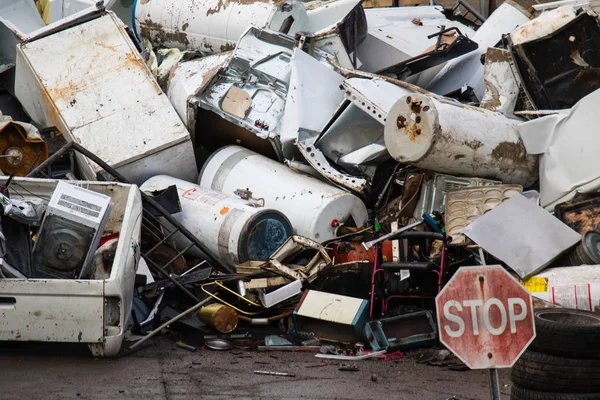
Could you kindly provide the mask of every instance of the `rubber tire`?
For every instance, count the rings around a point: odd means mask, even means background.
[[[530,351],[526,351],[515,364],[511,371],[511,381],[522,388],[545,392],[568,393],[600,393],[600,359],[585,360],[560,357]]]
[[[600,315],[588,311],[560,308],[549,308],[535,311],[536,336],[529,349],[542,353],[573,358],[597,358],[600,354]]]
[[[592,393],[591,394],[585,393],[578,394],[576,393],[552,393],[528,390],[515,385],[513,385],[511,389],[511,400],[600,400],[600,394]]]

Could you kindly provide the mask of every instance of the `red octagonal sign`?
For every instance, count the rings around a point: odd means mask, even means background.
[[[470,369],[506,368],[512,366],[535,337],[535,331],[532,302],[530,293],[500,265],[489,266],[461,267],[436,297],[437,319],[441,342],[466,364]]]

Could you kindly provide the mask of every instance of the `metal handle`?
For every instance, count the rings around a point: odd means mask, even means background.
[[[425,221],[422,219],[414,223],[410,224],[395,231],[368,242],[363,242],[362,245],[366,250],[370,250],[374,246],[386,240],[395,236],[411,229],[423,223]]]

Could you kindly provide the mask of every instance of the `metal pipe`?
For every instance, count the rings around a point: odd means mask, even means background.
[[[30,172],[26,177],[34,177],[38,176],[41,172],[49,166],[53,164],[62,156],[67,152],[73,148],[73,142],[68,142],[68,143],[53,154],[53,155],[43,162],[37,167]]]
[[[399,234],[414,228],[425,221],[421,219],[421,220],[405,226],[397,230],[382,236],[378,238],[368,242],[363,242],[362,245],[366,250],[370,250],[374,246]]]
[[[163,324],[148,334],[143,338],[137,342],[132,345],[128,350],[131,351],[138,347],[149,339],[153,337],[163,329],[169,325],[196,311],[203,307],[207,303],[212,299],[208,297],[189,309],[181,313]]]

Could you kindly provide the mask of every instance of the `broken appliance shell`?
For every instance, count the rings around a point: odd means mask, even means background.
[[[196,140],[198,145],[209,151],[213,151],[228,144],[237,144],[262,154],[282,161],[283,157],[279,139],[291,74],[291,61],[296,45],[292,37],[276,32],[251,27],[241,37],[235,50],[228,62],[210,82],[210,83],[191,100],[197,107],[196,126]],[[316,49],[313,56],[319,59],[325,59],[326,53]]]
[[[385,127],[385,140],[386,146],[392,157],[397,161],[433,171],[451,174],[497,179],[507,183],[516,183],[526,187],[537,181],[537,158],[527,154],[516,128],[519,120],[507,118],[501,114],[483,109],[466,106],[448,99],[420,94],[406,95],[397,101],[389,113]]]
[[[181,49],[196,50],[211,54],[233,50],[240,37],[251,26],[268,29],[293,36],[295,32],[302,29],[307,21],[307,14],[301,2],[295,0],[239,1],[227,1],[215,0],[186,2],[179,0],[134,0],[135,31],[137,38],[147,38],[154,47],[173,47]]]
[[[201,187],[232,195],[238,188],[251,190],[253,198],[264,199],[265,207],[280,211],[289,219],[297,234],[321,242],[336,238],[337,227],[350,221],[358,227],[365,225],[369,216],[366,207],[359,198],[345,191],[303,174],[297,173],[280,163],[238,146],[228,146],[214,153],[204,165],[200,173],[199,182]]]
[[[72,183],[111,197],[114,204],[104,234],[118,234],[119,240],[109,278],[103,280],[83,279],[0,279],[0,297],[11,300],[0,305],[0,341],[34,341],[87,343],[96,357],[110,357],[118,355],[130,318],[136,270],[140,257],[140,238],[142,205],[139,190],[133,185],[102,182],[73,182]],[[9,187],[10,196],[17,196],[50,198],[59,181],[46,179],[14,178],[14,182]],[[0,178],[3,185],[7,178]]]
[[[181,205],[182,211],[172,216],[201,241],[222,262],[233,267],[246,261],[264,261],[292,235],[292,228],[288,219],[278,211],[262,207],[255,207],[253,203],[234,196],[203,188],[195,184],[165,175],[159,175],[147,180],[140,189],[148,193],[162,191],[172,185],[176,185]],[[174,242],[180,251],[190,246],[189,240],[178,233],[174,236]],[[190,255],[201,257],[201,254],[189,251]]]
[[[600,58],[600,29],[596,14],[582,13],[575,17],[575,11],[569,7],[562,7],[555,10],[546,12],[511,35],[511,50],[519,70],[521,79],[531,102],[539,109],[567,109],[572,107],[583,97],[600,88],[599,78]],[[565,24],[554,31],[548,32],[548,27],[559,26]],[[537,39],[538,34],[549,33],[547,35]],[[551,19],[543,17],[555,16]]]
[[[197,170],[191,137],[169,101],[156,82],[117,17],[108,11],[99,17],[73,27],[18,46],[15,89],[17,97],[33,120],[45,126],[54,126],[71,140],[76,141],[101,158],[133,183],[140,184],[151,176],[161,172],[192,181],[197,180]],[[86,179],[95,180],[100,167],[78,154],[79,164]]]
[[[441,25],[458,28],[461,32],[469,37],[473,37],[475,31],[469,27],[459,22],[448,20],[444,14],[444,9],[440,6],[420,6],[418,7],[395,7],[367,9],[365,12],[368,24],[368,33],[366,38],[359,47],[357,53],[362,64],[360,70],[371,72],[375,72],[407,60],[422,53],[428,48],[436,44],[437,38],[428,38],[427,36],[438,32]]]

